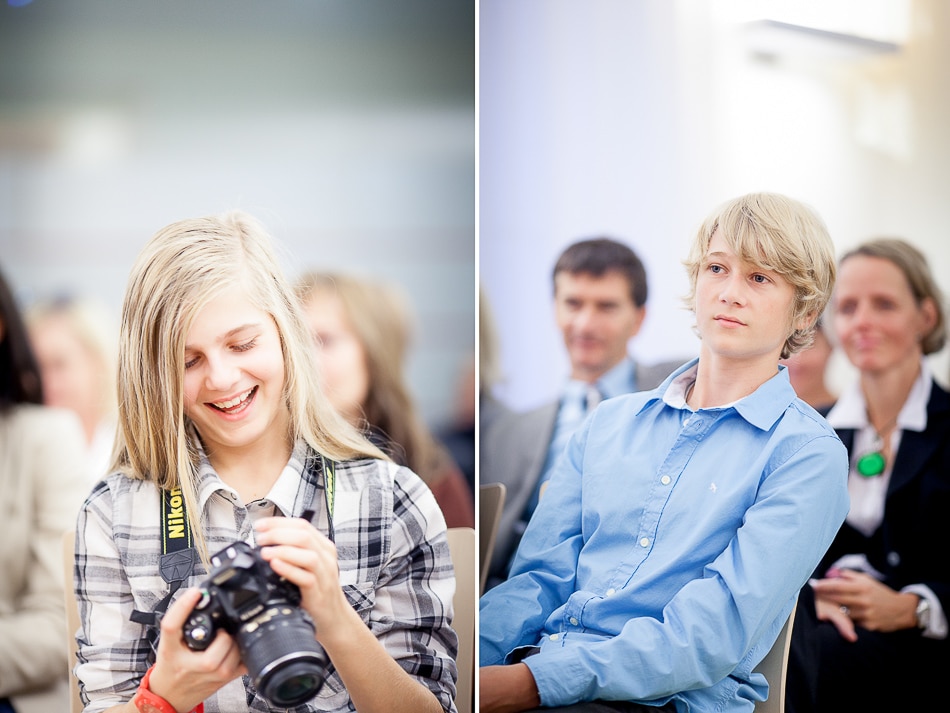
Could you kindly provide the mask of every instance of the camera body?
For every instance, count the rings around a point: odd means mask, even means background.
[[[280,577],[260,555],[260,550],[238,540],[211,557],[212,569],[202,585],[203,596],[189,616],[183,628],[184,641],[193,650],[205,650],[222,628],[235,639],[254,685],[266,700],[277,707],[291,707],[313,698],[323,684],[330,668],[329,659],[315,638],[315,627],[311,618],[300,606],[300,591],[295,585]]]

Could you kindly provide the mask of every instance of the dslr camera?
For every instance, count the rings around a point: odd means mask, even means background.
[[[206,650],[220,629],[225,629],[236,641],[243,661],[257,690],[272,705],[283,708],[293,707],[314,697],[324,683],[330,667],[329,659],[315,638],[315,624],[300,606],[300,592],[298,587],[277,575],[260,554],[260,550],[238,540],[212,556],[210,573],[202,584],[202,597],[189,616],[183,628],[184,641],[193,650]]]

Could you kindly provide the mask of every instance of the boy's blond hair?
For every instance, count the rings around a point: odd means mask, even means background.
[[[695,311],[696,284],[700,268],[713,235],[717,230],[739,258],[753,265],[779,274],[795,288],[795,299],[789,319],[789,334],[782,349],[781,358],[785,358],[810,345],[814,338],[815,323],[830,299],[836,276],[836,264],[834,246],[824,223],[815,211],[799,201],[774,193],[750,193],[723,203],[707,217],[699,229],[684,264],[688,271],[690,290],[684,301],[691,311]],[[808,324],[805,328],[797,329],[793,325]]]

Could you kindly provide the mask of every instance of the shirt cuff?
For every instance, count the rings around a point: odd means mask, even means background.
[[[900,593],[910,593],[915,594],[929,602],[930,608],[930,619],[927,627],[922,630],[922,635],[927,638],[942,640],[947,638],[948,632],[948,623],[946,615],[939,600],[929,587],[922,584],[915,584],[902,588]]]

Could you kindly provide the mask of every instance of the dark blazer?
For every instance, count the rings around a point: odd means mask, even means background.
[[[925,710],[950,666],[950,639],[929,639],[912,630],[885,633],[858,628],[858,642],[845,641],[829,623],[817,621],[812,590],[806,586],[796,608],[786,682],[786,712],[807,713],[817,710],[843,710],[902,709],[906,702],[912,709],[916,700]],[[897,591],[911,584],[925,584],[939,599],[945,613],[950,614],[950,561],[945,548],[950,538],[950,395],[934,382],[927,408],[927,427],[922,433],[904,430],[889,481],[882,523],[869,538],[844,522],[815,574],[823,578],[829,566],[845,554],[864,554],[871,565],[885,576],[884,584]],[[850,453],[854,439],[854,429],[836,430]]]
[[[490,423],[482,425],[479,444],[479,483],[502,482],[506,487],[506,496],[495,542],[489,574],[494,577],[504,577],[511,557],[517,545],[515,526],[520,519],[542,473],[557,418],[559,402],[555,401],[526,412],[508,411],[498,415]],[[653,389],[687,360],[666,362],[650,366],[635,364],[638,390]]]
[[[845,554],[864,553],[872,566],[885,575],[885,583],[896,591],[910,584],[926,584],[940,600],[944,611],[950,615],[950,558],[946,550],[950,537],[950,395],[934,381],[927,409],[927,428],[924,432],[903,431],[886,496],[884,517],[881,525],[871,537],[866,537],[845,522],[816,572],[821,577],[832,563]],[[839,429],[838,433],[850,453],[855,433],[852,429]]]

